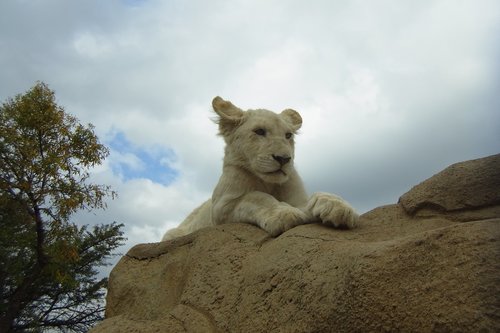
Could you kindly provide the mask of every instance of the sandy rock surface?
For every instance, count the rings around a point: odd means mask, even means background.
[[[124,256],[111,273],[105,320],[91,332],[422,332],[500,332],[500,191],[499,181],[500,154],[483,159],[456,164],[418,185],[402,196],[398,204],[379,207],[361,216],[361,227],[354,230],[338,230],[315,224],[296,227],[273,239],[256,226],[230,223],[216,227],[203,229],[193,234],[166,242],[137,245]]]

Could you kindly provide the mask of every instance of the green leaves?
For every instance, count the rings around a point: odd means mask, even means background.
[[[121,229],[123,225],[115,223],[96,226],[89,230],[87,226],[77,226],[70,222],[71,215],[81,209],[106,208],[105,197],[117,195],[109,186],[89,183],[90,168],[100,164],[109,154],[108,149],[99,142],[92,125],[83,125],[57,105],[54,92],[44,83],[39,82],[26,93],[9,99],[0,106],[0,284],[2,288],[0,294],[0,331],[28,330],[35,331],[48,327],[69,331],[85,332],[104,315],[102,301],[107,280],[97,278],[97,267],[106,265],[114,250],[125,242]]]

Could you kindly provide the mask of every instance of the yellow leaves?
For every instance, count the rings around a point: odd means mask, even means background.
[[[75,283],[75,279],[74,272],[69,268],[79,261],[79,257],[78,252],[75,248],[67,247],[66,251],[60,252],[58,257],[52,259],[51,266],[55,268],[53,275],[54,279],[59,283],[64,285],[71,286]]]
[[[77,247],[63,240],[64,241],[59,241],[56,248],[54,253],[52,253],[53,257],[57,262],[66,263],[73,263],[78,261],[79,259],[79,255]]]
[[[47,269],[48,274],[58,283],[65,286],[74,287],[75,277],[74,267],[78,264],[81,258],[80,257],[78,245],[78,231],[75,227],[61,223],[53,223],[50,235],[50,239],[48,243],[47,254],[48,254],[50,263]]]
[[[47,203],[51,206],[43,206],[49,216],[65,220],[79,208],[104,208],[103,200],[106,195],[114,195],[108,187],[88,185],[89,168],[102,163],[109,153],[108,149],[100,143],[91,124],[85,126],[79,123],[77,118],[65,112],[63,108],[57,105],[54,92],[43,82],[38,83],[24,94],[17,95],[0,106],[0,181],[7,180],[9,186],[27,197],[38,198],[33,204]]]
[[[0,213],[0,253],[4,259],[3,266],[10,275],[7,280],[9,290],[21,289],[24,284],[33,289],[32,295],[25,295],[23,301],[33,309],[46,316],[47,307],[43,308],[44,304],[57,304],[56,309],[69,309],[82,314],[83,319],[95,312],[94,307],[103,296],[102,289],[106,282],[97,279],[97,267],[105,265],[113,250],[124,243],[122,225],[116,224],[97,226],[90,232],[86,226],[79,227],[69,221],[70,215],[80,209],[105,208],[104,198],[110,194],[113,199],[116,195],[108,186],[89,183],[89,168],[101,163],[108,155],[108,149],[100,143],[91,125],[82,126],[75,117],[66,113],[63,108],[56,104],[55,95],[44,83],[38,82],[31,90],[0,105],[0,205],[3,209]],[[59,319],[60,314],[56,313],[55,318]],[[9,248],[2,246],[9,243]]]

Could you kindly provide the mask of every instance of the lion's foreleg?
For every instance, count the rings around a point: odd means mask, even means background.
[[[240,198],[233,211],[231,220],[235,222],[239,222],[255,224],[266,231],[274,237],[293,227],[307,222],[308,216],[301,210],[286,203],[276,200],[272,195],[262,192],[254,191],[247,194]]]

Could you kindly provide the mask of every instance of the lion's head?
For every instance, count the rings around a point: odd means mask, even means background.
[[[290,109],[285,110],[279,114],[263,109],[244,111],[219,97],[215,97],[212,103],[214,110],[219,117],[216,121],[219,125],[219,134],[223,136],[226,143],[225,163],[244,168],[252,173],[267,183],[283,183],[287,181],[290,174],[293,170],[294,150],[294,135],[301,126],[302,119],[298,112]]]

